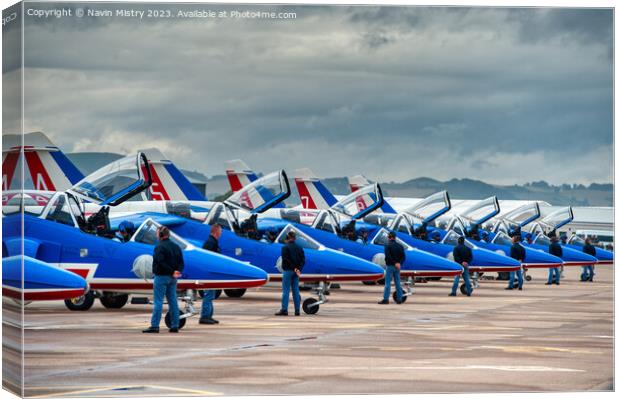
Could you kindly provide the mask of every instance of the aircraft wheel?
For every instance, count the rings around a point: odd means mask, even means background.
[[[363,284],[368,286],[375,285],[378,283],[375,281],[362,281]]]
[[[231,298],[238,298],[242,297],[245,294],[246,290],[247,289],[226,289],[224,291],[227,296]]]
[[[385,281],[385,279],[383,278],[380,279],[375,282],[380,285],[384,285]]]
[[[582,281],[586,281],[587,277],[585,273],[582,273],[580,276],[580,280]]]
[[[397,303],[398,303],[397,296],[397,292],[395,291],[392,296],[394,301]],[[403,295],[401,299],[401,303],[405,303],[408,297]]]
[[[307,299],[303,301],[302,306],[303,309],[306,314],[315,314],[318,312],[319,308],[318,300],[317,300],[313,298],[307,298]]]
[[[530,281],[532,280],[532,276],[528,275],[526,277],[525,275],[525,279],[526,281]]]
[[[121,295],[105,295],[100,298],[100,302],[105,308],[112,309],[119,309],[123,307],[128,301],[129,296],[126,293]]]
[[[214,299],[218,299],[221,295],[222,294],[222,290],[220,289],[216,290],[215,289],[214,298]],[[203,294],[204,296],[204,293]]]
[[[68,299],[64,301],[65,305],[69,310],[76,311],[86,311],[90,309],[93,305],[95,300],[94,292],[90,291],[82,296],[76,298]]]
[[[465,284],[461,284],[460,287],[460,291],[463,295],[467,295],[467,288]],[[473,292],[473,287],[472,290]]]
[[[164,319],[165,321],[166,326],[169,328],[171,327],[171,316],[170,312],[167,312]],[[180,318],[179,321],[179,329],[181,329],[185,326],[186,322],[186,318]],[[185,314],[186,313],[181,310],[179,310],[179,316],[181,316]]]
[[[498,272],[498,276],[497,280],[509,280],[509,272]]]

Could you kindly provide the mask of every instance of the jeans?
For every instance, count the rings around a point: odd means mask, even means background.
[[[466,287],[467,295],[471,295],[472,291],[472,287],[469,275],[469,269],[464,267],[464,271],[463,270],[462,274],[464,281]],[[458,276],[455,276],[452,288],[452,294],[456,295],[460,280],[461,275],[456,275]]]
[[[517,274],[518,282],[518,288],[522,288],[523,284],[523,273],[522,268],[521,268],[516,271],[511,271],[509,275],[509,283],[508,288],[514,288],[514,283],[515,273]]]
[[[214,308],[213,307],[213,302],[215,295],[215,290],[206,290],[203,297],[202,301],[201,314],[200,319],[211,319],[213,315]]]
[[[301,300],[299,286],[299,278],[294,271],[284,270],[282,276],[282,297],[281,310],[288,312],[289,297],[292,289],[295,312],[300,312],[300,304]]]
[[[558,284],[560,283],[561,272],[559,267],[555,267],[557,268],[549,268],[548,281],[549,284],[554,283],[554,282]]]
[[[162,312],[164,297],[167,299],[169,311],[171,314],[171,328],[179,328],[179,311],[177,299],[177,279],[171,276],[161,275],[155,275],[153,282],[153,297],[154,304],[151,322],[151,327],[158,328],[160,323]]]
[[[392,265],[387,265],[385,272],[384,300],[389,300],[390,291],[391,287],[391,282],[393,278],[396,289],[397,295],[397,300],[399,303],[402,299],[402,293],[403,295],[401,284],[400,274],[400,270],[396,268],[396,267]]]

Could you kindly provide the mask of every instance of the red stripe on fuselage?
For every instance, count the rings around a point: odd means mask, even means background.
[[[24,154],[26,159],[32,180],[36,190],[51,191],[56,191],[56,188],[53,182],[43,164],[37,152],[33,151],[26,151]]]
[[[179,282],[177,285],[177,289],[216,289],[239,288],[247,288],[258,287],[266,284],[267,280],[254,280],[242,282],[237,281],[225,282]],[[122,290],[129,290],[152,289],[152,283],[145,282],[143,283],[98,283],[91,280],[90,285],[91,289],[109,290],[114,291],[115,289]]]
[[[306,209],[318,209],[316,204],[313,200],[312,196],[310,194],[305,182],[299,179],[295,179],[295,181],[300,199],[301,199],[302,207]]]
[[[86,279],[88,275],[89,271],[89,269],[66,269],[66,270],[78,275],[83,278]]]

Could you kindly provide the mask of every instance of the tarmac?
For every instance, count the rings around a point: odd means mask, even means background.
[[[414,294],[403,304],[377,305],[383,287],[349,283],[332,290],[327,303],[314,315],[274,317],[279,307],[279,288],[276,284],[248,292],[240,299],[222,297],[215,302],[215,316],[221,323],[215,326],[198,325],[198,316],[190,318],[179,334],[169,334],[163,322],[160,334],[142,334],[150,319],[150,305],[129,305],[119,310],[107,310],[97,302],[90,311],[70,312],[62,302],[32,303],[25,308],[24,359],[25,395],[32,398],[104,396],[195,396],[277,394],[448,393],[613,390],[613,266],[597,266],[595,282],[579,282],[580,267],[566,268],[560,286],[545,286],[547,270],[535,270],[522,291],[505,291],[506,282],[482,280],[472,296],[448,297],[451,280],[416,284]],[[4,386],[15,389],[19,381],[19,330],[13,326],[19,319],[19,314],[10,310],[10,301],[4,300],[3,335]],[[310,296],[311,292],[302,292],[302,299]]]

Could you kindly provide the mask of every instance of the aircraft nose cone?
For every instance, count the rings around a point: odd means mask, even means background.
[[[596,258],[600,261],[605,261],[610,262],[614,260],[613,252],[600,248],[596,248]]]
[[[199,250],[193,250],[191,251],[184,251],[184,257],[185,267],[183,273],[183,278],[189,280],[207,280],[220,281],[230,288],[246,288],[260,286],[266,283],[268,279],[267,273],[263,270],[248,263],[241,262],[232,258],[215,253]]]
[[[520,262],[505,255],[488,250],[480,248],[476,248],[472,250],[473,254],[473,258],[472,265],[478,266],[499,267],[505,267],[509,268],[514,267],[520,267]]]
[[[364,277],[369,280],[381,278],[384,274],[384,270],[381,266],[357,257],[337,251],[331,250],[327,250],[320,253],[324,259],[323,263],[331,266],[323,271],[328,274],[332,272],[335,274],[347,275],[352,277]]]
[[[538,264],[542,263],[549,264],[562,264],[563,260],[560,258],[550,254],[541,250],[536,250],[531,248],[525,247],[526,252],[525,259],[526,263]]]
[[[578,265],[585,264],[592,264],[597,262],[597,258],[580,251],[565,247],[562,247],[563,252],[562,259],[567,263],[580,264]]]
[[[416,249],[417,250],[412,250],[406,251],[406,259],[404,264],[401,269],[407,271],[411,270],[421,274],[434,272],[438,275],[454,275],[458,274],[462,271],[462,267],[458,264],[446,258]]]

